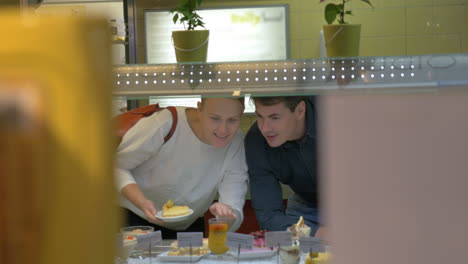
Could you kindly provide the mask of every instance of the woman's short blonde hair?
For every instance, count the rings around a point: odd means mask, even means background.
[[[244,98],[245,97],[226,97],[224,98],[230,99],[234,99],[239,101],[243,107],[245,107]],[[218,98],[222,98],[220,97],[201,97],[201,103],[203,104],[206,100],[211,98],[215,99]]]

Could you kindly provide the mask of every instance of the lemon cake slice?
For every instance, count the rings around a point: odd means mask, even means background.
[[[172,217],[186,215],[190,213],[189,207],[187,206],[175,206],[173,201],[172,200],[168,200],[163,206],[162,208],[163,210],[162,216],[165,217]]]

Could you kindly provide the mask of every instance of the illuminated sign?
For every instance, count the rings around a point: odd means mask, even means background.
[[[215,9],[203,9],[197,12],[203,19],[206,29],[210,30],[207,62],[248,61],[271,60],[282,60],[288,58],[288,13],[287,5],[242,7]],[[183,24],[173,24],[172,15],[166,10],[145,10],[145,26],[147,63],[176,63],[175,54],[171,36],[172,30],[184,30]]]

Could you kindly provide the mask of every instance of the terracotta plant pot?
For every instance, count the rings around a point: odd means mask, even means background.
[[[324,25],[323,28],[324,33],[325,45],[328,57],[355,57],[359,56],[360,33],[361,29],[361,24],[338,24],[336,25]]]
[[[178,31],[173,31],[172,35],[176,56],[177,62],[206,62],[207,58],[208,43],[209,37],[209,30],[182,30]]]

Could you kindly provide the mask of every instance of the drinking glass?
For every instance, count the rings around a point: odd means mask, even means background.
[[[229,249],[226,245],[226,241],[229,224],[228,226],[229,219],[225,218],[210,218],[209,221],[209,230],[208,245],[211,253],[216,254],[224,254]]]

